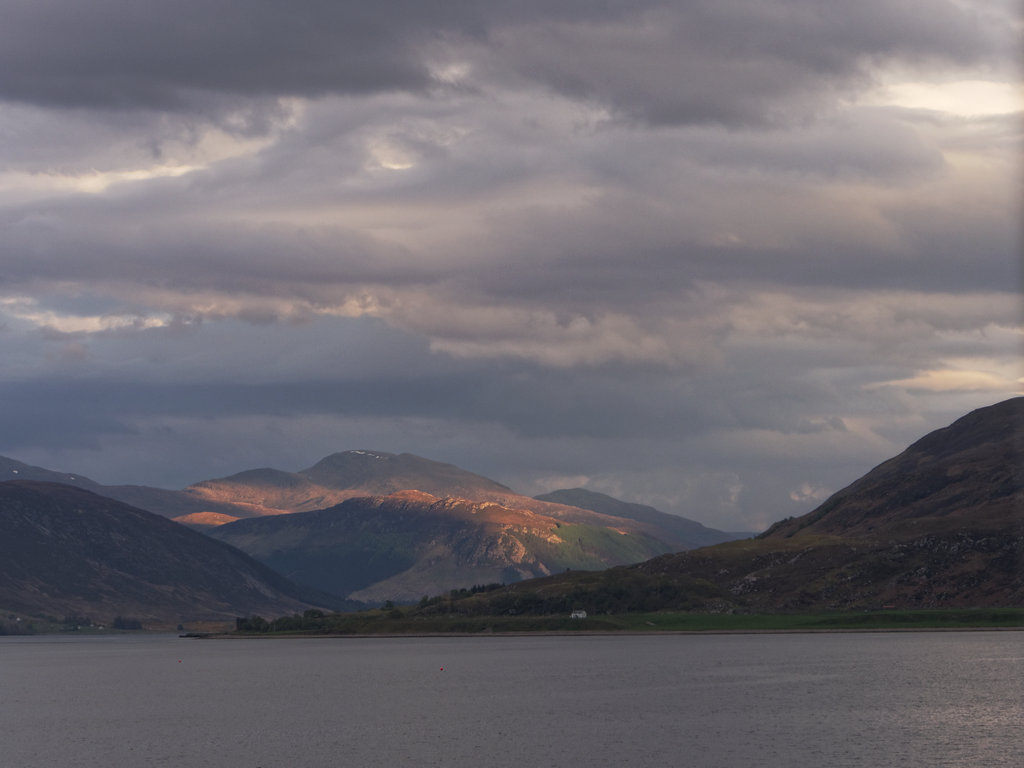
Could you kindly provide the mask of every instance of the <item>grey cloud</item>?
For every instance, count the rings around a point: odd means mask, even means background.
[[[509,218],[493,235],[504,268],[496,271],[481,263],[462,279],[475,279],[494,297],[515,295],[536,300],[555,300],[565,309],[586,310],[587,305],[622,308],[644,306],[661,311],[668,304],[702,310],[698,283],[718,281],[863,289],[962,291],[1001,291],[1017,282],[1018,266],[1006,256],[1015,249],[1016,227],[998,212],[979,211],[944,220],[935,216],[934,209],[909,202],[883,212],[896,232],[895,244],[873,243],[842,223],[837,233],[834,226],[852,212],[807,190],[781,190],[774,184],[756,192],[738,183],[731,199],[725,186],[714,192],[736,215],[735,231],[743,231],[746,216],[762,221],[791,219],[787,232],[806,230],[797,241],[775,247],[760,241],[709,243],[707,237],[688,238],[687,213],[674,214],[639,200],[613,194],[587,208],[569,212],[536,211]],[[729,234],[729,217],[719,208],[711,214],[723,218],[722,235]],[[516,243],[516,252],[504,249],[505,233],[512,229],[507,241]],[[698,206],[695,223],[704,211]]]
[[[422,88],[430,78],[407,42],[411,29],[400,20],[412,16],[423,22],[424,14],[414,9],[433,4],[401,3],[396,8],[397,23],[365,3],[296,2],[285,5],[272,2],[181,2],[170,5],[132,4],[95,0],[70,4],[54,2],[5,3],[5,23],[0,41],[0,92],[5,98],[49,105],[180,110],[209,91],[257,96],[281,94],[314,95],[332,91],[361,92],[398,88]]]
[[[629,437],[651,432],[667,435],[680,426],[706,422],[700,409],[678,403],[673,391],[674,374],[653,372],[638,380],[634,372],[614,366],[592,370],[584,385],[571,370],[551,370],[526,363],[456,362],[430,355],[422,341],[368,320],[317,320],[302,332],[304,343],[296,347],[290,329],[212,324],[183,329],[165,328],[132,333],[110,332],[83,340],[79,354],[69,359],[53,359],[45,375],[37,365],[23,370],[11,342],[6,345],[11,361],[2,390],[3,411],[28,397],[45,403],[54,416],[45,423],[77,424],[83,412],[91,421],[106,418],[111,430],[147,417],[218,417],[328,414],[401,418],[422,415],[454,422],[499,424],[510,433],[524,436]],[[54,337],[47,342],[26,340],[33,348],[63,354],[69,338]]]
[[[39,104],[206,112],[219,109],[208,101],[210,94],[315,97],[333,93],[362,94],[396,90],[423,91],[437,84],[430,70],[433,58],[482,58],[477,68],[501,80],[514,72],[568,94],[609,104],[613,109],[659,122],[757,122],[785,118],[807,100],[865,79],[873,61],[983,60],[998,22],[950,2],[910,0],[820,6],[807,0],[763,0],[757,3],[691,0],[621,3],[484,3],[399,0],[376,4],[311,0],[290,3],[190,0],[172,5],[126,5],[109,1],[7,3],[0,41],[0,97]]]
[[[934,205],[915,203],[915,195],[875,205],[863,194],[853,211],[846,200],[820,195],[823,185],[867,183],[881,192],[891,185],[920,184],[945,171],[936,147],[886,112],[855,113],[850,125],[817,125],[788,136],[736,131],[721,137],[701,129],[678,136],[636,136],[611,129],[589,133],[575,142],[554,141],[549,147],[506,141],[491,122],[479,127],[473,108],[459,103],[460,118],[492,139],[472,138],[449,148],[430,147],[439,157],[389,182],[366,183],[363,148],[352,134],[394,124],[410,105],[384,104],[383,118],[364,104],[346,119],[344,108],[317,111],[317,118],[252,159],[225,162],[199,174],[113,189],[101,199],[76,199],[9,209],[4,216],[5,282],[78,280],[94,286],[113,279],[180,291],[209,289],[328,302],[366,285],[447,285],[469,302],[557,301],[564,312],[587,313],[595,306],[634,313],[641,306],[697,301],[693,285],[701,281],[740,280],[865,287],[997,290],[1016,278],[1013,262],[1005,258],[1017,236],[1015,225],[999,210],[974,207],[953,218],[935,218]],[[405,247],[343,225],[307,225],[273,222],[303,208],[387,205],[445,209],[444,217],[475,204],[482,194],[500,202],[471,221],[482,235],[463,238],[442,255],[427,239]],[[527,193],[516,200],[517,188],[563,182],[589,192],[563,205],[534,204]],[[895,246],[864,239],[864,227],[847,224],[852,214],[886,220],[904,242]],[[414,103],[404,120],[423,119],[436,128],[454,107]],[[743,238],[750,222],[773,222],[767,237]],[[798,239],[774,248],[759,241],[802,230]]]
[[[808,0],[777,2],[669,2],[624,24],[538,24],[497,31],[496,36],[511,68],[564,93],[605,103],[626,115],[660,123],[786,124],[818,114],[823,99],[870,83],[874,67],[891,61],[915,64],[925,61],[990,62],[992,43],[1005,20],[987,19],[952,2],[865,2],[827,6]]]
[[[688,142],[687,151],[701,163],[719,168],[811,182],[815,180],[861,182],[876,184],[897,183],[933,178],[944,170],[945,161],[940,148],[927,138],[918,134],[892,110],[876,109],[849,110],[839,116],[788,131],[783,135],[778,132],[736,133],[727,137],[706,130]]]
[[[4,0],[4,25],[0,35],[0,96],[7,99],[56,106],[176,110],[209,108],[203,101],[211,93],[256,97],[286,95],[315,97],[330,93],[368,93],[397,90],[421,91],[434,83],[429,69],[431,54],[463,39],[484,37],[492,25],[507,19],[617,17],[625,3],[594,4],[579,2],[502,4],[444,0],[392,0],[380,3],[328,0],[299,0],[285,4],[268,0],[185,0],[172,4],[125,4],[111,0],[85,0],[71,4],[49,1],[26,3]]]
[[[201,218],[167,216],[155,202],[150,210],[140,211],[131,227],[120,226],[126,214],[122,206],[98,200],[92,204],[53,207],[47,214],[8,213],[1,225],[5,234],[5,269],[0,284],[11,286],[35,281],[74,282],[101,288],[106,283],[127,283],[181,292],[206,290],[301,297],[314,302],[332,297],[321,294],[321,288],[384,280],[394,285],[429,278],[437,269],[411,258],[399,248],[381,244],[358,232],[327,226],[302,227],[270,224],[241,227],[205,221]],[[132,306],[130,296],[122,304]]]

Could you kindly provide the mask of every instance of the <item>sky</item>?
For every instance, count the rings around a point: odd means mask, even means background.
[[[805,512],[929,431],[1023,391],[1021,282],[1022,8],[1009,0],[544,0],[498,1],[186,0],[0,0],[0,455],[106,482],[174,487],[261,466],[297,471],[338,450],[412,452],[486,475],[528,495],[579,485],[729,530],[761,530],[777,519]]]

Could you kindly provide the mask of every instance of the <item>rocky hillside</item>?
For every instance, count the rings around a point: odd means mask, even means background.
[[[570,573],[522,583],[455,603],[466,614],[513,611],[559,612],[578,607],[594,612],[669,609],[766,612],[853,609],[1023,606],[1024,594],[1024,397],[978,410],[924,438],[842,490],[807,515],[780,522],[760,537],[662,556],[637,565],[591,574]]]
[[[410,454],[395,454],[363,450],[351,450],[330,455],[308,468],[294,473],[268,468],[249,470],[225,478],[203,481],[188,487],[184,492],[192,498],[208,502],[220,511],[232,507],[236,519],[310,511],[332,506],[350,498],[393,494],[399,491],[416,490],[440,497],[462,498],[478,501],[495,501],[516,495],[507,487],[449,464],[433,461]],[[178,517],[179,521],[191,524],[202,524],[206,522],[195,515]]]
[[[455,588],[495,582],[510,582],[571,569],[598,569],[624,563],[638,562],[672,549],[669,544],[646,533],[642,524],[608,527],[605,518],[592,514],[589,522],[572,521],[493,503],[436,497],[420,491],[403,491],[386,496],[358,497],[320,511],[242,520],[210,530],[209,535],[235,546],[297,582],[364,601],[409,601]]]
[[[389,495],[401,491],[418,491],[440,498],[463,499],[477,503],[489,502],[578,522],[598,524],[619,519],[614,515],[600,515],[591,510],[522,495],[497,482],[452,465],[409,454],[394,454],[364,450],[351,450],[330,455],[309,468],[293,473],[267,468],[245,471],[228,477],[200,482],[188,487],[184,492],[193,500],[204,500],[221,512],[232,507],[234,516],[239,519],[324,509],[351,498]],[[203,521],[195,515],[174,517],[180,522],[202,525]],[[647,521],[653,534],[658,522]]]
[[[563,524],[575,524],[643,537],[659,542],[656,546],[643,548],[648,553],[674,551],[741,537],[705,527],[697,523],[647,507],[632,505],[582,490],[532,498],[517,493],[494,481],[452,465],[412,455],[358,450],[332,454],[309,468],[293,474],[271,469],[250,470],[222,479],[200,482],[185,491],[193,498],[202,498],[222,509],[233,506],[235,519],[273,516],[324,509],[352,499],[385,496],[414,491],[430,498],[481,505],[497,505],[519,515],[535,515],[556,520]],[[192,515],[174,517],[178,521],[198,527],[232,522],[226,518]],[[593,568],[604,562],[636,562],[621,559],[621,547],[612,547],[592,560]],[[571,494],[580,504],[558,498],[559,494]],[[603,536],[609,543],[615,536]],[[409,495],[404,503],[413,503]],[[458,582],[449,586],[465,586]],[[263,530],[275,528],[268,524]]]
[[[108,623],[117,615],[145,622],[173,623],[206,620],[225,620],[252,613],[275,615],[310,609],[315,603],[332,607],[344,604],[339,599],[298,587],[241,552],[166,519],[82,489],[60,484],[18,480],[0,483],[0,609],[10,613],[61,617],[75,613]]]

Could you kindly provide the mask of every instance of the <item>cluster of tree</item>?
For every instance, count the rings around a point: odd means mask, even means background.
[[[143,629],[141,621],[135,619],[127,618],[120,616],[116,616],[112,623],[112,628],[122,630],[139,630]]]
[[[64,615],[61,621],[62,629],[66,631],[75,631],[81,628],[94,626],[92,619],[86,616],[75,614]]]
[[[20,618],[14,615],[9,615],[7,621],[0,620],[0,636],[9,635],[23,635],[34,634],[36,630],[34,623],[22,621]]]
[[[258,633],[302,631],[325,631],[325,613],[318,609],[308,609],[302,615],[297,614],[282,617],[269,621],[258,615],[236,618],[236,632]]]
[[[506,585],[500,582],[491,582],[493,583],[475,585],[469,588],[453,589],[446,595],[439,595],[431,597],[424,595],[419,602],[419,607],[422,608],[443,604],[447,605],[450,601],[500,589]]]

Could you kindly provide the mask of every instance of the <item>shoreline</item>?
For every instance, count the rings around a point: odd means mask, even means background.
[[[185,633],[178,635],[179,639],[222,640],[272,639],[346,639],[455,638],[520,637],[543,636],[549,637],[608,636],[723,635],[798,634],[932,633],[971,632],[1024,632],[1024,626],[975,627],[903,627],[869,628],[710,629],[704,630],[549,630],[527,631],[373,633],[251,633],[246,634],[224,633]]]

